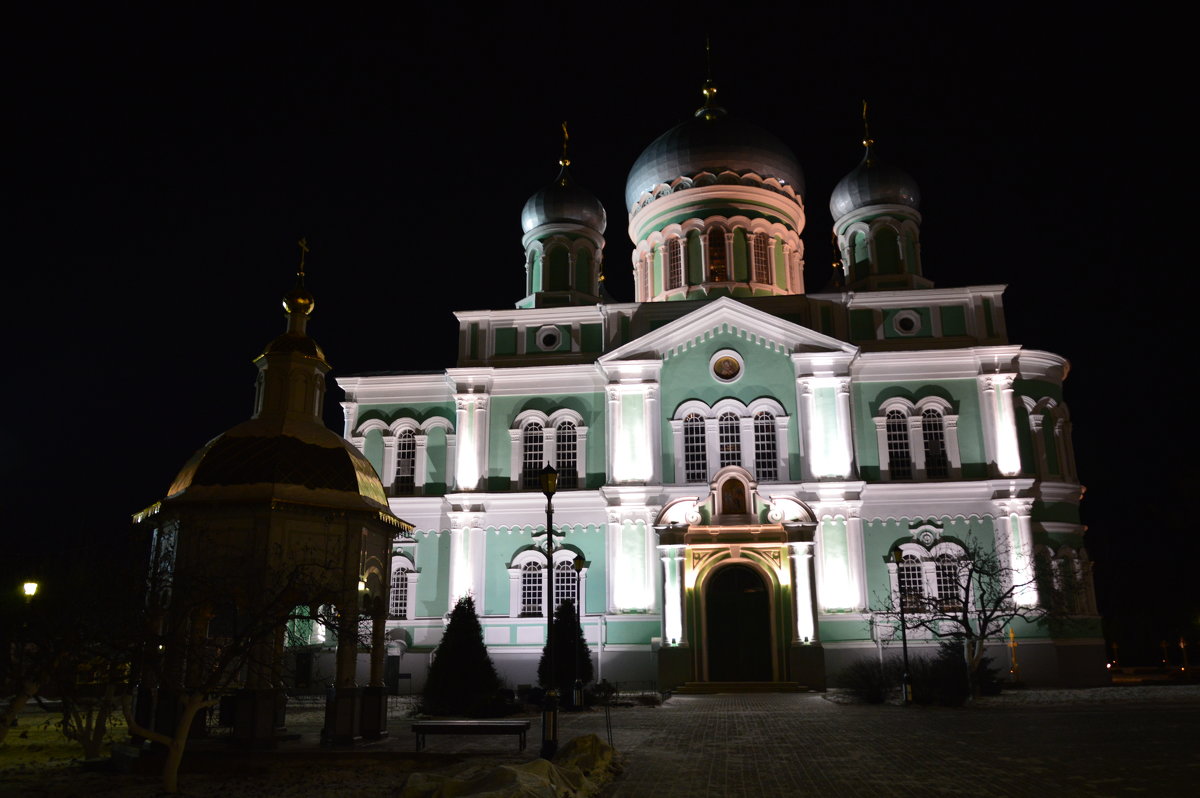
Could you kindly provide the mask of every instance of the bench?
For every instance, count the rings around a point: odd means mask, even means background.
[[[416,751],[421,751],[425,746],[425,737],[429,734],[519,735],[519,751],[524,751],[526,746],[526,735],[531,725],[530,720],[437,720],[435,721],[420,721],[412,723],[412,730],[416,736]]]

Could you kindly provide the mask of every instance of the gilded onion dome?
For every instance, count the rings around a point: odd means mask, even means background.
[[[392,517],[381,480],[368,460],[352,444],[326,427],[321,419],[325,380],[329,367],[319,346],[306,334],[306,322],[315,305],[312,295],[304,288],[302,271],[296,287],[283,298],[288,322],[287,330],[268,344],[255,362],[260,371],[254,417],[209,441],[188,460],[168,488],[168,503],[212,503],[279,502],[373,512],[388,520]]]
[[[900,205],[919,209],[920,194],[916,181],[904,171],[896,167],[880,163],[874,153],[874,142],[868,139],[864,142],[865,151],[862,161],[835,186],[830,199],[830,212],[835,220],[864,207],[879,205]]]
[[[603,235],[607,222],[606,212],[600,201],[590,192],[576,184],[569,173],[569,160],[564,158],[560,161],[561,169],[553,183],[537,192],[525,203],[521,216],[522,230],[526,233],[544,224],[554,223],[581,224]]]
[[[643,194],[653,191],[659,184],[670,184],[678,178],[692,178],[704,172],[715,174],[728,171],[741,175],[752,172],[764,179],[774,178],[802,196],[804,188],[803,174],[796,156],[785,144],[772,134],[751,123],[729,116],[724,109],[709,102],[695,112],[694,117],[675,126],[660,136],[642,152],[629,173],[625,195],[627,209],[633,211]]]

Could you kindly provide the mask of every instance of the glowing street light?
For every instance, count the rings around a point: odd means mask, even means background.
[[[552,758],[557,750],[558,729],[557,725],[558,715],[555,658],[555,651],[553,643],[554,547],[553,516],[552,500],[557,488],[557,470],[547,463],[540,473],[540,487],[547,499],[545,536],[548,578],[546,596],[546,619],[547,625],[546,642],[548,653],[548,671],[550,675],[550,683],[544,698],[543,705],[541,757],[548,760]]]
[[[27,602],[32,600],[38,591],[39,587],[39,583],[35,581],[28,581],[23,583],[22,590]]]

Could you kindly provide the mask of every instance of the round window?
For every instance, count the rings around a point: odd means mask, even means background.
[[[895,314],[892,321],[893,328],[898,334],[907,336],[917,333],[921,328],[921,319],[919,315],[913,311],[909,310],[904,310]]]
[[[558,349],[562,340],[561,332],[557,327],[548,325],[540,328],[536,335],[536,342],[539,348],[543,351],[554,351]]]

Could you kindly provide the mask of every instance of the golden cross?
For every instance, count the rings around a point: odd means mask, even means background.
[[[298,241],[298,245],[301,251],[299,268],[298,273],[299,277],[303,278],[305,271],[305,256],[310,250],[305,236]]]

